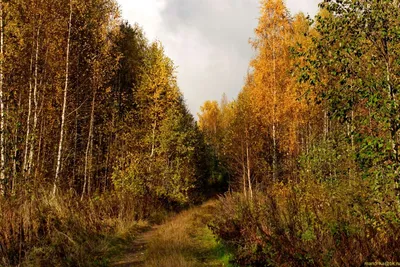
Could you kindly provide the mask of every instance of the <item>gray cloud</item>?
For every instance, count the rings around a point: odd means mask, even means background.
[[[190,54],[184,52],[189,48],[184,48],[177,53],[168,48],[168,41],[165,45],[167,51],[175,56],[170,55],[179,67],[179,83],[191,110],[195,114],[204,101],[210,99],[219,99],[225,91],[232,100],[241,89],[247,70],[249,61],[253,52],[247,40],[253,35],[253,30],[257,24],[258,10],[258,0],[200,0],[196,1],[178,0],[169,0],[161,13],[163,27],[168,34],[181,37],[186,45],[194,45],[189,39],[188,32],[196,33],[198,45],[202,45],[206,51],[194,51]],[[188,74],[186,68],[193,71]],[[164,34],[159,34],[162,39]]]
[[[159,39],[163,43],[167,55],[172,59],[178,67],[178,82],[190,109],[194,115],[199,111],[199,107],[207,100],[219,100],[224,92],[232,99],[236,97],[243,85],[244,78],[247,72],[249,62],[254,53],[248,41],[253,35],[254,28],[257,26],[259,14],[259,0],[118,0],[124,9],[130,10],[125,15],[131,23],[136,22],[143,25],[144,30],[148,29],[151,38]],[[318,0],[287,0],[287,5],[293,14],[301,11],[315,15]],[[144,7],[145,13],[139,10]]]

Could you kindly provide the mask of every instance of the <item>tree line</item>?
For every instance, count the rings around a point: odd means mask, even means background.
[[[157,198],[179,203],[188,203],[189,196],[205,177],[202,166],[206,162],[202,154],[205,150],[201,135],[193,118],[188,111],[176,81],[176,69],[172,61],[165,54],[161,42],[149,42],[138,25],[132,26],[121,20],[116,2],[110,0],[64,1],[23,0],[23,1],[1,1],[1,41],[0,88],[1,125],[0,152],[1,157],[0,182],[1,193],[6,196],[17,195],[23,191],[52,186],[53,195],[60,190],[72,190],[84,198],[96,192],[102,192],[113,189],[127,191],[141,197]]]
[[[0,0],[0,204],[0,265],[32,264],[36,266],[77,265],[96,265],[95,257],[105,257],[104,252],[96,252],[96,247],[107,242],[107,237],[114,237],[121,228],[129,232],[135,227],[134,222],[140,219],[159,220],[169,211],[176,210],[203,199],[212,183],[209,179],[211,164],[208,158],[211,153],[198,126],[189,111],[177,83],[176,68],[159,41],[150,42],[139,24],[131,25],[120,17],[120,9],[115,0]]]
[[[221,102],[207,101],[202,107],[199,116],[199,126],[218,157],[221,173],[226,173],[233,191],[241,194],[230,194],[221,200],[221,218],[216,218],[214,231],[237,251],[236,262],[244,265],[271,266],[285,264],[326,266],[360,265],[370,261],[397,261],[400,255],[396,247],[399,225],[399,106],[398,102],[400,65],[399,2],[382,0],[370,1],[323,1],[315,18],[306,17],[302,14],[291,15],[283,1],[279,0],[261,0],[259,23],[250,42],[256,53],[250,63],[244,86],[236,99],[230,102],[224,96]]]
[[[398,1],[380,0],[325,0],[320,5],[320,11],[314,19],[289,12],[282,0],[261,0],[258,25],[250,42],[256,53],[250,63],[244,85],[236,100],[208,101],[202,105],[197,123],[189,111],[177,84],[176,69],[171,59],[166,56],[161,43],[148,41],[142,29],[121,20],[115,0],[0,0],[0,210],[0,264],[46,266],[94,266],[103,264],[104,248],[115,241],[116,233],[130,234],[139,218],[157,222],[169,210],[175,210],[202,200],[212,191],[229,190],[218,202],[217,215],[209,227],[235,255],[234,261],[239,265],[272,266],[286,265],[303,266],[347,266],[379,261],[395,262],[400,258],[399,191],[399,136],[398,91],[400,87],[400,5]]]

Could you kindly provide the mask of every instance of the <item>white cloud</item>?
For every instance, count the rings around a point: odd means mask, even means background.
[[[318,9],[318,3],[322,1],[316,0],[286,0],[286,4],[290,10],[292,14],[295,14],[299,12],[302,12],[311,16],[313,16],[317,13]]]
[[[123,18],[127,20],[132,24],[136,22],[143,26],[149,39],[154,40],[162,29],[162,22],[161,11],[165,8],[166,4],[166,0],[117,0],[121,8]]]
[[[178,83],[183,92],[188,105],[193,114],[197,113],[203,102],[207,100],[219,99],[224,92],[232,99],[236,97],[242,86],[253,51],[248,43],[248,39],[253,36],[253,30],[256,26],[259,15],[259,0],[118,0],[122,10],[122,16],[131,23],[140,23],[150,40],[158,39],[163,43],[166,53],[175,63],[178,67]],[[285,0],[293,15],[300,11],[313,16],[317,10],[319,0]]]

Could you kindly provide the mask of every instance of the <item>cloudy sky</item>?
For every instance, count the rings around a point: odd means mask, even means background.
[[[248,43],[249,38],[253,36],[253,30],[256,26],[259,15],[259,0],[117,0],[121,7],[123,18],[127,20],[132,24],[136,22],[141,25],[150,41],[160,40],[164,46],[166,53],[174,62],[177,67],[179,85],[184,94],[187,104],[195,116],[203,102],[207,100],[219,100],[225,91],[229,99],[235,99],[243,84],[249,62],[254,52]],[[292,14],[301,11],[312,16],[316,13],[318,0],[287,0],[286,2]]]

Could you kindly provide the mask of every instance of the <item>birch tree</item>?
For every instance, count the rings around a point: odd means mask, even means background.
[[[5,58],[4,51],[4,5],[3,0],[0,0],[0,58],[0,194],[5,194],[6,185],[5,182],[5,152],[6,154],[5,147],[5,123],[4,90],[4,62]]]
[[[398,1],[380,1],[327,1],[321,4],[328,14],[317,16],[316,29],[319,35],[314,48],[310,48],[311,53],[308,57],[312,71],[312,78],[307,80],[324,89],[319,92],[320,98],[326,101],[330,115],[330,119],[335,118],[350,125],[352,130],[348,135],[360,167],[365,171],[367,176],[377,177],[390,176],[395,180],[399,169],[399,138],[398,91],[399,85],[398,64],[393,63],[399,61],[399,34],[400,24],[398,19],[400,15],[400,9]],[[386,169],[379,168],[383,164],[390,166]]]
[[[64,89],[62,109],[61,117],[60,136],[59,140],[57,158],[55,175],[53,189],[53,195],[56,195],[57,186],[61,169],[64,137],[66,115],[67,101],[68,92],[69,78],[70,55],[71,37],[72,19],[73,9],[72,0],[70,0],[69,4],[70,12],[69,10],[68,33],[66,49],[66,57],[65,64],[66,62],[65,71],[65,78]]]

